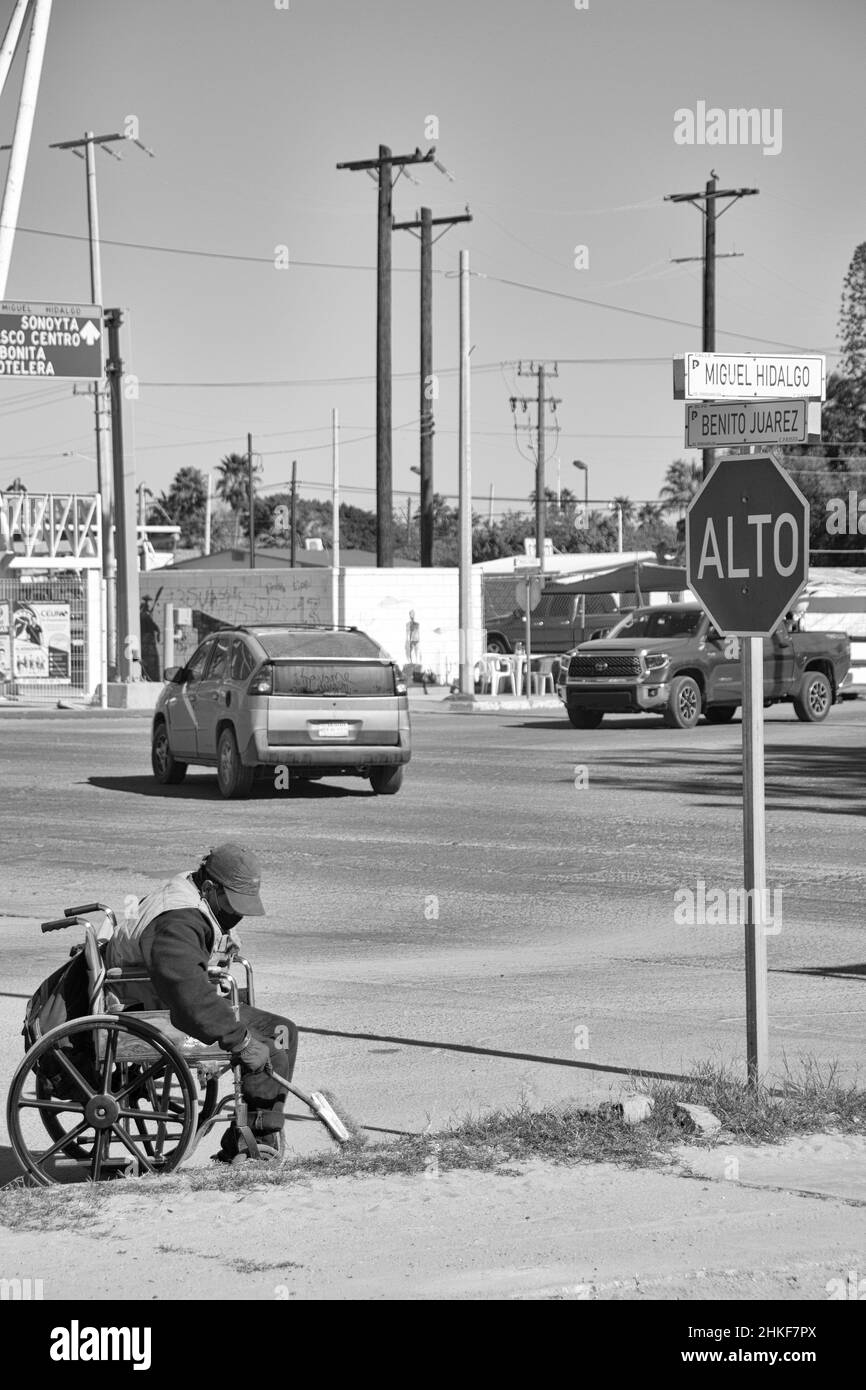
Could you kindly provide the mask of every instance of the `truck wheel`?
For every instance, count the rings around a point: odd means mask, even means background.
[[[736,712],[736,706],[723,706],[717,705],[709,708],[704,712],[708,723],[713,724],[722,724],[729,723],[733,718]]]
[[[223,730],[218,741],[217,756],[217,778],[220,791],[223,797],[231,799],[243,799],[249,797],[255,777],[256,766],[248,767],[242,763],[233,730],[228,728]]]
[[[498,635],[488,637],[487,644],[487,652],[494,654],[508,654],[510,651],[510,647],[505,638]]]
[[[690,729],[696,726],[701,712],[701,694],[697,682],[691,677],[683,676],[675,679],[672,683],[668,703],[664,713],[664,721],[669,728]]]
[[[826,719],[833,702],[832,688],[829,679],[820,671],[807,672],[799,691],[793,702],[797,718],[804,722],[820,722]]]
[[[183,781],[187,772],[188,764],[175,759],[171,751],[166,724],[160,722],[153,734],[151,758],[153,772],[156,779],[161,785],[176,785]]]
[[[378,795],[392,795],[397,793],[402,785],[403,777],[403,765],[385,766],[374,769],[369,778],[374,793]]]
[[[604,711],[583,707],[567,706],[568,717],[573,727],[581,729],[592,729],[600,726],[604,716]]]

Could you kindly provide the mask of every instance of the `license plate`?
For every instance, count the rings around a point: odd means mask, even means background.
[[[320,738],[346,738],[349,734],[349,726],[347,722],[334,722],[332,723],[321,724],[317,726],[317,733]]]

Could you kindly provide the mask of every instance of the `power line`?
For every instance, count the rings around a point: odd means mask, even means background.
[[[487,272],[473,272],[478,278],[531,292],[680,327],[696,329],[701,325],[574,295],[541,286],[497,276]],[[257,256],[103,238],[101,245],[147,252],[274,266],[274,256]],[[290,262],[291,267],[317,269],[373,272],[378,268],[373,265],[294,259]],[[802,351],[802,345],[728,330],[717,330],[724,336]],[[88,240],[84,235],[18,226],[17,233],[84,242]],[[604,364],[608,362],[662,360],[670,359],[637,359],[603,358],[570,359],[558,358],[561,363],[568,361]],[[411,267],[392,267],[392,273],[419,274],[419,268]],[[319,384],[318,380],[308,382],[249,383],[253,385],[286,384]],[[814,349],[828,355],[839,356],[838,348]],[[199,383],[146,383],[150,385],[195,385]],[[433,274],[450,278],[451,272],[434,269]],[[234,383],[200,383],[206,385],[222,386]],[[361,380],[361,378],[335,379],[337,385],[343,380]],[[331,384],[330,379],[324,379],[322,384]],[[481,369],[473,364],[473,372]]]

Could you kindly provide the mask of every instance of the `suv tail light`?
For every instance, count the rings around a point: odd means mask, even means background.
[[[248,689],[248,695],[269,695],[273,693],[273,669],[271,664],[266,664],[251,679]]]
[[[395,694],[399,696],[407,694],[407,685],[402,676],[401,670],[396,665],[393,667],[395,686]]]

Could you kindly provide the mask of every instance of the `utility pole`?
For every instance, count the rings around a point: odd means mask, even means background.
[[[203,553],[205,556],[209,556],[211,552],[212,510],[213,475],[210,471],[207,476],[207,484],[205,508],[205,519]]]
[[[391,383],[392,372],[391,351],[391,279],[392,195],[394,185],[408,165],[432,162],[435,156],[435,146],[423,155],[418,147],[411,155],[393,156],[389,146],[380,145],[378,158],[338,163],[336,168],[368,172],[378,183],[377,292],[377,370],[376,450],[377,470],[377,563],[379,567],[393,567],[392,430]],[[394,167],[398,170],[396,178],[391,178]]]
[[[296,506],[297,484],[297,461],[293,459],[292,466],[291,484],[290,535],[290,559],[291,567],[294,568],[296,563]]]
[[[546,397],[545,393],[548,368],[545,362],[530,363],[525,371],[522,361],[518,369],[518,376],[536,376],[538,382],[536,400],[536,442],[529,455],[521,453],[535,463],[536,559],[544,574],[545,500],[545,488],[546,410],[549,406],[554,414],[562,398]],[[510,397],[511,410],[515,417],[515,436],[517,432],[516,408],[519,403],[526,414],[529,404],[528,397]],[[558,366],[554,363],[550,374],[558,378]],[[555,423],[558,439],[558,422]]]
[[[105,389],[101,380],[93,382],[97,486],[101,499],[103,571],[106,593],[106,638],[108,667],[119,667],[117,641],[116,606],[117,566],[115,556],[115,533],[112,521],[112,489],[107,463],[110,446],[106,424]],[[82,139],[53,143],[50,148],[70,151],[85,162],[91,295],[92,303],[101,308],[103,304],[101,256],[95,163],[95,149],[97,145],[107,155],[121,162],[121,156],[110,147],[116,143],[132,141],[151,158],[154,153],[136,138],[117,132],[96,137],[92,131],[87,131]]]
[[[135,513],[135,474],[133,462],[127,467],[123,446],[122,391],[123,363],[120,354],[120,328],[124,317],[119,309],[105,309],[104,319],[108,332],[108,358],[106,365],[109,385],[117,542],[117,658],[118,678],[125,683],[137,678],[135,664],[140,658],[139,578]]]
[[[459,260],[459,422],[458,445],[459,467],[459,642],[460,694],[474,695],[474,675],[470,649],[472,561],[471,426],[471,403],[469,277],[469,252],[461,249]]]
[[[433,350],[432,331],[432,248],[434,241],[431,230],[435,226],[443,226],[446,231],[455,224],[474,220],[468,210],[463,214],[450,217],[433,218],[430,207],[422,207],[413,222],[393,223],[393,230],[408,230],[414,235],[417,230],[420,238],[420,539],[420,562],[422,567],[433,567],[433,451],[434,417],[432,402],[434,398],[432,363]],[[439,240],[445,231],[434,239]]]
[[[760,191],[755,188],[745,188],[717,190],[717,173],[712,170],[703,192],[666,195],[664,200],[675,202],[689,202],[701,212],[704,218],[704,244],[702,257],[674,257],[674,264],[698,260],[703,262],[702,351],[710,353],[715,351],[716,324],[716,248],[716,219],[742,197],[756,195]],[[715,459],[715,452],[712,448],[702,450],[704,479],[709,475]],[[724,198],[731,199],[723,208],[717,210],[717,201]],[[743,253],[726,253],[722,258],[734,258]]]
[[[5,299],[8,278],[21,200],[52,7],[52,0],[35,0],[12,144],[8,147],[11,151],[0,210],[0,301]],[[0,73],[4,85],[20,36],[26,13],[19,1],[11,16],[0,55]]]
[[[336,630],[339,625],[339,569],[340,565],[339,464],[339,416],[337,407],[332,407],[332,627]]]
[[[247,439],[248,481],[249,531],[249,569],[255,569],[256,558],[255,553],[255,501],[254,478],[254,464],[252,448],[252,435],[248,432]]]

